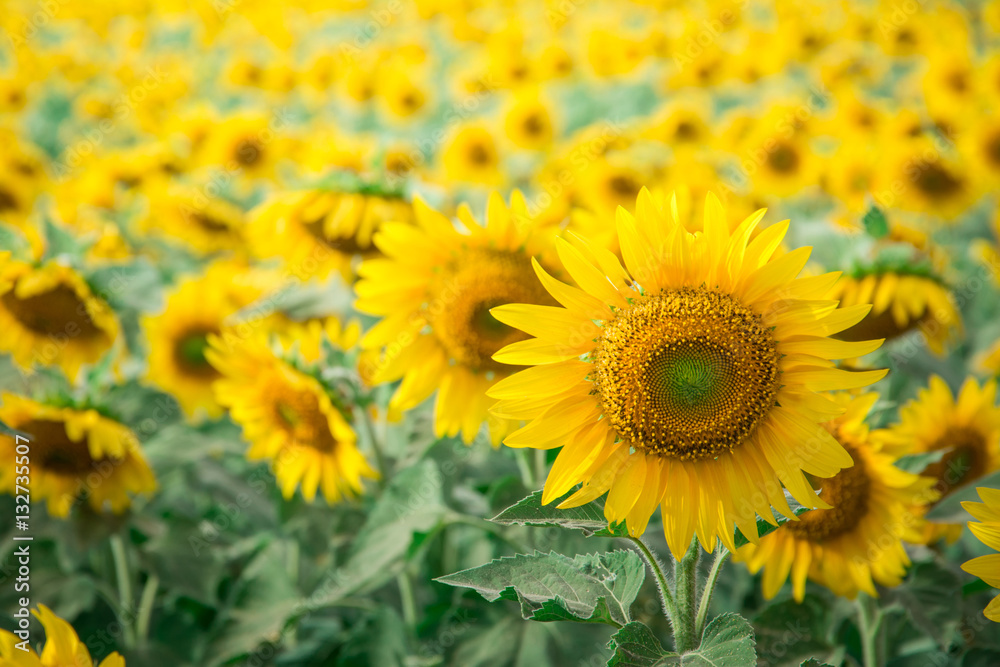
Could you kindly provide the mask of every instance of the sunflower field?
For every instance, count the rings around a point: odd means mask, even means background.
[[[295,0],[2,0],[0,21],[0,667],[880,667],[998,667],[1000,659],[1000,0]]]

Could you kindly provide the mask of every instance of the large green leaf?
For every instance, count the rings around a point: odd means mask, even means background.
[[[638,594],[645,576],[645,567],[639,556],[630,551],[615,551],[611,553],[579,555],[573,558],[553,552],[546,554],[539,552],[495,559],[490,563],[435,579],[449,585],[474,589],[489,601],[504,599],[520,602],[523,618],[540,621],[569,620],[604,623],[623,626],[631,620],[630,607]]]
[[[587,536],[627,537],[628,533],[623,522],[610,527],[601,507],[593,502],[579,507],[563,509],[557,509],[557,500],[544,506],[541,502],[542,491],[536,491],[491,519],[492,522],[504,525],[556,526],[583,531]]]
[[[886,595],[887,599],[901,604],[909,614],[917,628],[934,638],[941,646],[959,621],[959,611],[961,604],[961,579],[957,573],[933,561],[915,563],[902,585],[889,590]]]
[[[640,623],[630,623],[614,635],[609,645],[614,653],[607,667],[757,667],[753,630],[749,623],[738,614],[725,613],[710,621],[703,634],[701,644],[698,649],[681,654],[666,651],[649,628]]]
[[[991,474],[973,481],[950,493],[933,507],[926,515],[927,520],[937,523],[963,523],[974,519],[960,506],[963,501],[981,502],[976,489],[980,487],[995,488],[1000,488],[1000,470]]]
[[[796,665],[812,656],[828,654],[832,647],[827,638],[828,630],[832,624],[829,606],[821,599],[809,593],[800,603],[790,599],[770,605],[752,619],[755,635],[757,652],[762,665],[777,667],[785,665]]]

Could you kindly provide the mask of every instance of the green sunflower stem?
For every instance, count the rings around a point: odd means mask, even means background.
[[[698,607],[695,623],[695,637],[702,637],[707,619],[707,615],[716,584],[723,565],[728,559],[730,555],[729,551],[726,547],[719,545],[717,552],[707,579],[704,585]]]
[[[677,614],[673,624],[675,644],[675,649],[679,654],[696,649],[700,643],[700,637],[696,635],[697,583],[697,567],[701,550],[697,537],[694,537],[684,557],[679,561],[675,561],[675,599]]]
[[[675,619],[677,612],[671,587],[668,582],[663,567],[657,558],[639,537],[628,537],[635,545],[652,571],[656,579],[664,612],[673,627],[675,627]]]
[[[132,582],[128,566],[128,561],[124,543],[120,534],[116,533],[110,537],[110,544],[118,590],[119,614],[123,619],[131,616],[131,609],[133,602]],[[124,641],[127,647],[135,647],[135,628],[132,622],[123,622],[124,634]]]
[[[376,462],[376,467],[379,473],[378,487],[382,489],[386,486],[390,473],[375,426],[367,409],[362,408],[361,411],[363,418],[361,422],[365,427]]]
[[[884,654],[882,626],[883,614],[879,608],[877,600],[862,592],[857,597],[859,628],[861,640],[864,667],[877,667],[883,664]]]

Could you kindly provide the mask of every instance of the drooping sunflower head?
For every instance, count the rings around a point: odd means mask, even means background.
[[[149,341],[148,380],[175,396],[190,418],[202,410],[211,417],[221,415],[221,408],[214,398],[211,385],[219,376],[206,357],[210,336],[222,333],[227,327],[236,324],[230,320],[237,312],[262,296],[268,289],[269,277],[249,273],[240,264],[224,262],[215,264],[203,275],[185,280],[167,297],[164,312],[158,315],[144,317],[143,326]]]
[[[0,255],[0,351],[9,352],[18,365],[27,370],[34,365],[58,365],[71,380],[77,376],[83,364],[94,363],[111,350],[119,336],[120,326],[110,306],[93,292],[82,276],[70,267],[52,262],[38,267]]]
[[[872,444],[864,419],[879,395],[872,393],[854,397],[844,393],[834,396],[834,401],[846,408],[846,413],[827,423],[826,427],[851,456],[854,464],[828,479],[810,478],[829,508],[812,510],[761,539],[759,544],[746,545],[735,552],[734,560],[747,563],[752,573],[764,569],[763,592],[768,599],[775,596],[791,572],[794,598],[800,601],[804,598],[806,579],[822,584],[837,594],[853,599],[860,590],[876,596],[874,583],[892,587],[900,584],[909,562],[901,540],[918,541],[924,524],[923,515],[929,503],[938,497],[931,479],[904,472],[893,465],[896,458],[879,451]]]
[[[994,379],[981,385],[972,377],[967,378],[956,397],[942,378],[935,375],[930,378],[928,387],[919,391],[918,396],[900,409],[898,423],[876,434],[876,439],[884,450],[890,453],[915,453],[943,451],[942,459],[930,465],[921,473],[936,480],[935,489],[943,496],[972,481],[1000,469],[1000,408],[996,404],[997,385]],[[945,537],[950,541],[957,539],[961,532],[961,525],[933,524],[925,531],[924,540],[929,543]]]
[[[26,652],[15,646],[21,641],[14,634],[5,630],[0,630],[0,663],[14,667],[36,667],[40,665],[93,665],[87,646],[83,643],[71,625],[42,604],[38,604],[37,609],[32,612],[44,627],[46,642],[40,655],[31,647]],[[119,653],[113,652],[102,660],[97,667],[125,667],[125,660]]]
[[[976,489],[983,503],[964,501],[962,505],[978,522],[968,521],[969,530],[984,544],[1000,552],[1000,490],[982,487]],[[980,578],[988,585],[994,588],[1000,588],[1000,554],[990,554],[972,559],[961,566],[963,570]],[[984,615],[992,621],[1000,623],[1000,596],[996,596],[983,611]]]
[[[324,278],[336,270],[346,279],[351,279],[353,258],[376,253],[372,240],[374,234],[382,224],[389,221],[407,223],[413,220],[412,205],[400,196],[393,194],[370,194],[360,191],[312,190],[281,196],[262,205],[251,214],[250,235],[255,254],[260,257],[284,257],[291,273],[301,278],[316,277]]]
[[[839,300],[843,306],[872,303],[872,309],[862,322],[835,335],[840,339],[850,341],[864,340],[876,337],[888,340],[896,338],[910,331],[919,330],[934,354],[942,355],[948,343],[954,340],[963,330],[962,318],[954,304],[950,291],[932,276],[896,271],[874,271],[845,277],[832,287],[826,298]]]
[[[28,436],[32,466],[31,488],[33,496],[46,500],[49,513],[56,517],[66,517],[76,501],[85,499],[94,510],[121,513],[130,506],[132,494],[149,494],[156,490],[156,481],[142,453],[136,436],[127,427],[92,410],[80,410],[51,406],[5,392],[0,398],[0,420]],[[14,493],[16,480],[13,466],[0,469],[0,486],[6,493]],[[24,444],[23,438],[18,441],[14,436],[0,434],[0,450],[13,461],[17,444]]]
[[[362,409],[349,407],[347,402],[320,382],[315,375],[293,362],[288,350],[280,342],[270,344],[266,335],[258,334],[245,337],[210,335],[211,348],[205,354],[219,375],[214,387],[218,402],[228,408],[231,416],[243,428],[244,438],[251,444],[247,456],[252,460],[269,460],[284,497],[288,500],[300,487],[304,497],[311,502],[319,489],[329,504],[356,496],[362,492],[362,478],[376,479],[377,475],[358,449],[356,433],[350,424],[354,411]],[[302,338],[292,345],[301,352],[321,348],[324,331],[313,328],[302,331]]]
[[[869,306],[837,309],[837,302],[822,299],[839,274],[797,278],[810,253],[804,247],[773,258],[788,224],[774,225],[752,236],[763,210],[734,226],[728,223],[719,200],[707,197],[704,222],[694,234],[681,223],[675,203],[668,214],[644,188],[638,198],[635,217],[619,208],[617,227],[624,267],[612,253],[580,237],[556,241],[560,260],[578,287],[562,284],[537,264],[534,270],[559,306],[511,304],[492,309],[495,318],[535,337],[504,348],[493,357],[501,363],[534,366],[501,381],[490,390],[497,417],[529,421],[505,440],[510,447],[562,448],[546,483],[542,502],[551,502],[581,482],[584,486],[562,504],[563,508],[586,503],[608,492],[605,513],[610,522],[625,520],[631,533],[641,535],[657,505],[661,506],[668,544],[675,555],[683,554],[695,532],[708,550],[718,536],[730,545],[734,526],[755,537],[755,515],[770,518],[771,506],[788,513],[781,484],[808,507],[824,506],[803,473],[826,479],[853,463],[846,449],[820,424],[844,410],[817,391],[868,385],[884,375],[884,370],[856,373],[835,369],[830,359],[863,355],[877,348],[881,341],[841,342],[827,337],[858,322]]]
[[[479,224],[466,206],[459,209],[459,227],[418,200],[416,205],[417,225],[388,224],[376,236],[376,244],[386,257],[364,261],[359,270],[362,279],[357,285],[357,309],[384,317],[362,340],[364,348],[381,350],[381,356],[367,374],[375,383],[404,378],[389,407],[396,412],[417,406],[439,387],[435,423],[438,436],[462,434],[464,441],[471,442],[487,414],[486,388],[512,370],[494,359],[495,352],[528,336],[493,317],[491,309],[504,303],[553,303],[532,269],[532,254],[551,267],[551,230],[537,225],[529,216],[523,196],[515,192],[509,209],[497,194],[490,197],[486,226]],[[495,443],[511,424],[506,420],[490,420],[491,433]]]

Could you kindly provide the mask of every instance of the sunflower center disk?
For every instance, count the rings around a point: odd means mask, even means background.
[[[799,521],[790,521],[783,527],[799,538],[815,542],[819,542],[835,538],[854,529],[867,512],[870,494],[870,479],[864,461],[856,453],[852,447],[842,441],[845,448],[851,455],[854,461],[854,466],[842,470],[832,478],[825,479],[819,478],[812,479],[814,486],[821,489],[819,496],[833,507],[826,510],[813,510],[802,515]]]
[[[938,462],[928,465],[923,474],[937,479],[936,489],[945,495],[966,481],[977,478],[987,473],[988,447],[986,440],[979,431],[966,427],[956,427],[948,430],[941,439],[930,448],[934,451],[944,449],[950,449]]]
[[[333,453],[337,443],[330,429],[328,421],[320,406],[318,397],[309,390],[283,387],[278,390],[269,402],[274,411],[274,420],[297,444],[310,447],[324,453]]]
[[[89,472],[94,464],[85,438],[79,442],[72,441],[66,432],[64,424],[59,420],[32,420],[17,427],[32,436],[33,455],[40,461],[43,468],[52,473],[68,477],[79,477]]]
[[[596,385],[606,414],[622,438],[644,453],[684,460],[713,458],[742,444],[774,405],[779,384],[778,353],[774,339],[759,317],[732,296],[704,289],[683,288],[649,296],[622,311],[604,329],[595,357]]]
[[[511,371],[512,366],[495,362],[491,356],[508,344],[527,339],[528,335],[496,320],[488,310],[503,304],[518,303],[550,305],[554,302],[539,282],[527,257],[518,252],[482,249],[464,253],[462,264],[443,271],[435,290],[435,299],[425,305],[425,312],[436,335],[454,361],[475,370],[491,371]]]
[[[60,285],[46,292],[20,299],[15,294],[13,289],[1,296],[4,307],[27,328],[37,333],[45,335],[66,335],[81,339],[88,339],[101,335],[101,330],[94,325],[83,302],[70,286]]]

